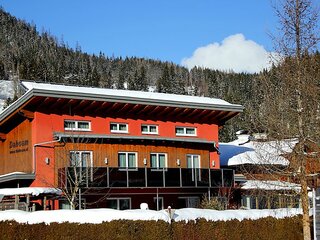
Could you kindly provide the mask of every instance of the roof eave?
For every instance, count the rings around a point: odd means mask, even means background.
[[[55,132],[54,135],[55,136],[59,138],[76,138],[83,139],[81,138],[87,139],[85,138],[92,139],[117,139],[122,140],[120,139],[127,140],[142,140],[163,141],[184,142],[206,144],[213,144],[216,149],[216,142],[214,141],[210,141],[201,139],[187,138],[166,138],[162,137],[134,136],[119,135],[99,134],[75,134],[69,133],[71,134],[59,132]]]
[[[33,91],[34,90],[30,90],[23,95],[14,102],[11,104],[0,113],[0,123],[13,113],[22,106],[29,100],[34,96]]]
[[[147,105],[155,105],[173,107],[185,108],[202,109],[223,111],[239,113],[243,112],[244,107],[242,105],[232,104],[228,105],[216,104],[194,103],[177,101],[156,99],[145,99],[133,97],[121,96],[103,95],[88,93],[85,98],[88,100],[117,102]],[[23,95],[10,105],[2,112],[0,114],[0,123],[14,113],[18,109],[29,101],[32,97],[36,96],[49,97],[75,99],[84,99],[83,93],[74,92],[66,91],[61,91],[41,89],[34,88],[29,90]]]
[[[152,99],[144,99],[130,96],[123,96],[103,95],[87,93],[85,97],[87,100],[104,101],[127,103],[139,104],[146,105],[156,105],[173,107],[188,108],[194,108],[203,109],[224,111],[239,112],[243,112],[244,107],[242,105],[232,104],[228,105],[216,104],[192,103],[188,102],[174,101],[170,100]],[[63,98],[69,98],[82,99],[84,98],[83,93],[77,92],[49,90],[43,89],[33,89],[33,94],[36,96],[52,97]]]
[[[24,174],[15,173],[13,174],[8,175],[0,176],[0,183],[2,183],[11,181],[20,180],[34,180],[35,178],[35,174],[26,174],[28,173]]]

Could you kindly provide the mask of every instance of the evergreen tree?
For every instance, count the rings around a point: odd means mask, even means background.
[[[135,82],[136,90],[147,91],[148,87],[146,76],[146,71],[144,66],[142,66],[139,73],[135,74]]]
[[[172,93],[173,89],[172,91],[171,79],[170,72],[168,65],[165,65],[163,69],[161,77],[158,79],[157,84],[157,91],[163,93]]]
[[[118,82],[117,80],[116,87],[118,89],[124,89],[125,79],[125,77],[123,73],[121,71],[119,74]]]

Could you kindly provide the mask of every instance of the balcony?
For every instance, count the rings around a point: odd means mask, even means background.
[[[89,167],[85,168],[73,167],[67,167],[58,169],[58,186],[62,188],[74,185],[76,184],[81,187],[110,188],[192,188],[211,188],[234,187],[234,171],[229,169],[202,169],[180,168],[166,168],[162,169],[142,168],[127,169],[112,167],[107,167],[93,168]]]

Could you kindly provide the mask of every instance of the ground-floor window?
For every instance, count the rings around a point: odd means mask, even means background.
[[[195,208],[199,207],[200,203],[200,199],[199,197],[191,196],[189,197],[179,197],[179,206],[181,206],[183,208]]]
[[[107,208],[117,209],[118,210],[122,210],[131,209],[131,198],[108,198],[107,201]]]
[[[163,197],[154,197],[153,200],[154,200],[155,208],[156,210],[160,210],[164,209],[164,202]]]
[[[247,209],[267,209],[288,208],[295,208],[299,207],[299,196],[288,194],[270,194],[268,195],[248,195],[242,196],[241,203],[242,207],[246,208]]]
[[[60,200],[59,203],[59,209],[66,209],[70,210],[71,208],[71,207],[70,203],[66,200]]]
[[[71,205],[69,201],[67,200],[59,200],[59,209],[69,209],[69,210],[71,209]],[[81,198],[81,209],[85,209],[86,207],[86,200],[85,198]],[[77,209],[79,209],[79,206],[77,206]],[[78,202],[77,203],[78,205]]]

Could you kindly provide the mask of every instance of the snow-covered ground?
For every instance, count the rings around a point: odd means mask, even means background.
[[[3,109],[3,105],[4,107],[5,102],[9,97],[12,98],[13,98],[14,93],[13,90],[13,86],[12,81],[2,80],[0,80],[0,113]]]
[[[61,223],[65,222],[76,223],[88,223],[97,224],[114,220],[153,220],[158,221],[160,220],[168,222],[172,220],[177,221],[191,221],[202,218],[211,221],[226,221],[236,219],[240,221],[246,219],[250,219],[254,220],[271,216],[279,219],[281,218],[290,217],[301,214],[301,209],[285,209],[263,210],[227,210],[223,211],[203,209],[187,208],[182,209],[172,210],[171,217],[167,210],[156,211],[152,210],[143,210],[139,209],[133,210],[94,209],[82,210],[60,210],[44,211],[28,212],[17,210],[9,210],[0,212],[0,221],[15,221],[21,223],[35,224],[40,223],[44,223],[49,224],[55,222]]]

